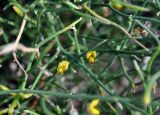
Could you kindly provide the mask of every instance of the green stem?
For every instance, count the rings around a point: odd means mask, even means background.
[[[131,39],[137,44],[143,48],[147,51],[149,51],[146,47],[134,38],[126,31],[128,30],[126,30],[121,26],[116,23],[111,21],[107,19],[102,17],[89,8],[86,3],[82,4],[82,6],[91,14],[96,17],[98,21],[105,23],[107,25],[112,25],[116,27],[122,31]]]
[[[123,58],[121,57],[120,56],[121,67],[122,65],[123,72],[126,78],[130,83],[132,88],[134,89],[135,87],[135,85],[133,81],[128,74],[126,69],[125,68],[125,63]]]
[[[47,115],[56,115],[54,114],[47,108],[45,100],[45,97],[41,96],[40,104],[42,108],[44,114]]]
[[[29,110],[24,110],[24,112],[29,114],[32,115],[41,115],[37,113]]]
[[[97,98],[101,100],[104,100],[110,102],[116,102],[118,101],[123,103],[123,102],[127,103],[138,102],[140,104],[141,104],[143,103],[139,100],[141,99],[128,98],[126,97],[124,98],[116,96],[103,96],[93,95],[87,94],[75,93],[77,94],[66,93],[56,92],[50,91],[34,90],[27,89],[23,90],[19,89],[15,89],[17,90],[12,90],[2,91],[1,90],[0,95],[5,95],[13,93],[30,93],[40,95],[45,95],[57,97],[61,98],[65,98],[80,99],[84,99],[91,100]],[[136,101],[137,100],[139,101]]]
[[[15,98],[11,104],[8,109],[8,115],[13,115],[13,113],[16,106],[17,108],[18,102],[19,104],[20,95],[18,94]]]
[[[149,9],[144,7],[134,5],[126,3],[122,1],[120,1],[120,4],[125,7],[133,10],[142,11],[149,11]]]
[[[149,113],[152,114],[152,106],[148,104],[152,103],[151,102],[151,92],[153,91],[151,91],[153,87],[153,86],[158,78],[159,78],[160,74],[160,71],[156,73],[156,74],[151,77],[150,76],[151,72],[151,68],[154,61],[158,55],[160,51],[160,46],[158,46],[155,52],[154,52],[147,65],[147,76],[146,83],[144,83],[145,90],[144,95],[144,103],[148,106],[149,110]]]
[[[158,46],[155,52],[154,52],[147,65],[147,77],[151,76],[150,75],[152,65],[157,56],[159,55],[160,51],[160,46]]]
[[[112,50],[98,49],[95,50],[98,52],[104,53],[103,52],[111,54],[124,55],[128,55],[129,56],[133,55],[140,56],[149,56],[153,55],[149,52],[143,51],[132,51],[126,50],[122,51]]]
[[[144,76],[142,71],[139,66],[137,61],[135,60],[133,60],[133,63],[136,70],[139,75],[142,82],[144,82]]]
[[[76,29],[73,29],[75,41],[77,49],[78,56],[79,55],[81,55],[81,51],[78,40],[77,35],[76,31],[77,33]],[[80,58],[83,64],[84,63],[85,63],[82,56],[81,58],[80,56]]]
[[[51,63],[56,59],[59,54],[60,50],[58,48],[57,51],[53,57],[48,61],[49,62],[45,64],[42,68],[42,69],[36,78],[31,88],[33,90],[37,84],[41,77],[44,72],[50,63]]]
[[[42,41],[37,45],[38,48],[45,44],[46,43],[51,40],[55,37],[63,33],[68,30],[72,27],[76,25],[76,24],[82,20],[82,18],[79,18],[79,19],[75,21],[68,26],[59,31],[52,35],[48,37]]]

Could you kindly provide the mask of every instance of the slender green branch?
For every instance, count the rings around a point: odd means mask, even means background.
[[[139,75],[142,82],[144,82],[144,76],[142,71],[138,64],[139,63],[135,60],[133,60],[133,63],[136,70]]]
[[[24,90],[18,89],[16,90],[12,90],[2,91],[1,90],[0,95],[5,95],[13,93],[30,93],[40,95],[44,95],[53,96],[61,98],[65,98],[80,99],[85,99],[89,100],[97,98],[101,100],[105,100],[110,102],[114,102],[118,101],[123,103],[124,102],[130,103],[133,102],[133,103],[138,102],[139,104],[143,104],[142,103],[139,98],[139,100],[138,99],[130,98],[125,97],[125,98],[114,96],[100,96],[96,95],[82,94],[78,93],[76,94],[72,94],[57,92],[50,91],[34,90],[26,89]],[[136,101],[137,99],[138,101]]]
[[[79,44],[77,36],[77,32],[76,28],[73,28],[74,36],[77,49],[77,52],[79,56],[81,54],[81,50]],[[80,58],[83,64],[84,62],[85,64],[83,57],[80,57]]]
[[[154,52],[147,65],[147,77],[151,76],[150,75],[152,65],[157,56],[159,55],[160,51],[160,46],[158,46],[155,52]]]
[[[46,43],[51,40],[55,37],[63,33],[68,30],[72,27],[76,25],[76,24],[82,20],[82,18],[79,18],[79,19],[75,21],[68,26],[64,28],[56,33],[48,37],[42,41],[36,46],[39,47],[40,47]]]
[[[147,51],[149,51],[145,46],[138,41],[127,32],[127,30],[126,30],[121,26],[116,23],[111,21],[108,19],[102,17],[96,13],[87,6],[87,3],[82,4],[82,6],[91,14],[97,18],[97,20],[102,22],[106,24],[107,25],[112,25],[118,28],[122,31],[131,39],[137,44],[143,48]]]
[[[29,110],[24,110],[24,112],[32,115],[41,115],[37,113]]]
[[[57,51],[53,57],[50,57],[52,58],[48,61],[49,62],[45,64],[42,68],[42,69],[36,78],[31,88],[33,90],[37,84],[41,77],[44,72],[50,63],[51,63],[56,59],[59,54],[60,50],[61,49],[57,48]]]
[[[121,67],[122,65],[123,72],[127,80],[129,81],[131,86],[133,87],[131,88],[135,88],[135,85],[133,81],[128,74],[126,68],[125,67],[125,63],[123,58],[121,57],[120,56]]]

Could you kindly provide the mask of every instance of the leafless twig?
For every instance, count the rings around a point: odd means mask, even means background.
[[[13,52],[14,61],[15,61],[22,70],[27,78],[27,76],[28,76],[26,72],[23,67],[18,60],[15,52]]]
[[[10,54],[8,53],[13,53],[14,60],[22,70],[27,78],[27,74],[25,70],[18,60],[16,54],[17,49],[23,52],[27,52],[25,53],[32,52],[36,52],[36,53],[39,58],[40,53],[39,55],[39,49],[37,48],[33,48],[27,47],[24,45],[20,43],[19,42],[21,38],[22,34],[24,30],[25,24],[26,26],[27,14],[25,14],[20,28],[19,32],[15,41],[15,42],[7,44],[0,49],[0,56],[3,55]]]
[[[24,28],[26,24],[27,16],[27,14],[25,14],[20,28],[18,35],[15,42],[15,51],[16,49],[22,35]]]

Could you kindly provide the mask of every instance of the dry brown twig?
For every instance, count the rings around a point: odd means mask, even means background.
[[[17,64],[22,70],[24,73],[26,77],[27,75],[27,74],[25,70],[18,60],[16,55],[16,51],[19,50],[26,53],[33,52],[35,52],[39,58],[40,53],[39,55],[39,49],[37,48],[33,48],[27,47],[21,43],[19,43],[20,40],[23,32],[24,30],[24,26],[25,28],[27,18],[27,14],[25,14],[20,28],[19,32],[15,41],[15,42],[7,44],[2,47],[2,49],[0,49],[0,56],[2,55],[6,55],[10,53],[13,53],[13,56],[14,60]]]
[[[27,74],[23,67],[18,60],[15,52],[13,52],[13,54],[14,60],[17,64],[22,70],[24,73],[26,77],[27,75]]]

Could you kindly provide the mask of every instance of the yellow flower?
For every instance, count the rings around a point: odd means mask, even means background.
[[[112,6],[118,10],[121,10],[123,7],[121,3],[117,0],[111,0],[111,2]]]
[[[88,51],[86,55],[86,57],[89,63],[94,63],[95,61],[96,55],[96,51]]]
[[[23,13],[17,6],[13,6],[14,11],[19,15],[22,17],[23,17]]]
[[[64,60],[60,62],[57,68],[57,73],[62,74],[67,70],[69,65],[69,61],[65,60]]]
[[[89,104],[87,108],[88,112],[92,115],[100,115],[100,111],[97,107],[98,103],[99,105],[100,100],[99,99],[95,99],[93,100],[89,103]]]
[[[118,10],[120,10],[124,7],[120,4],[115,4],[112,6]]]

